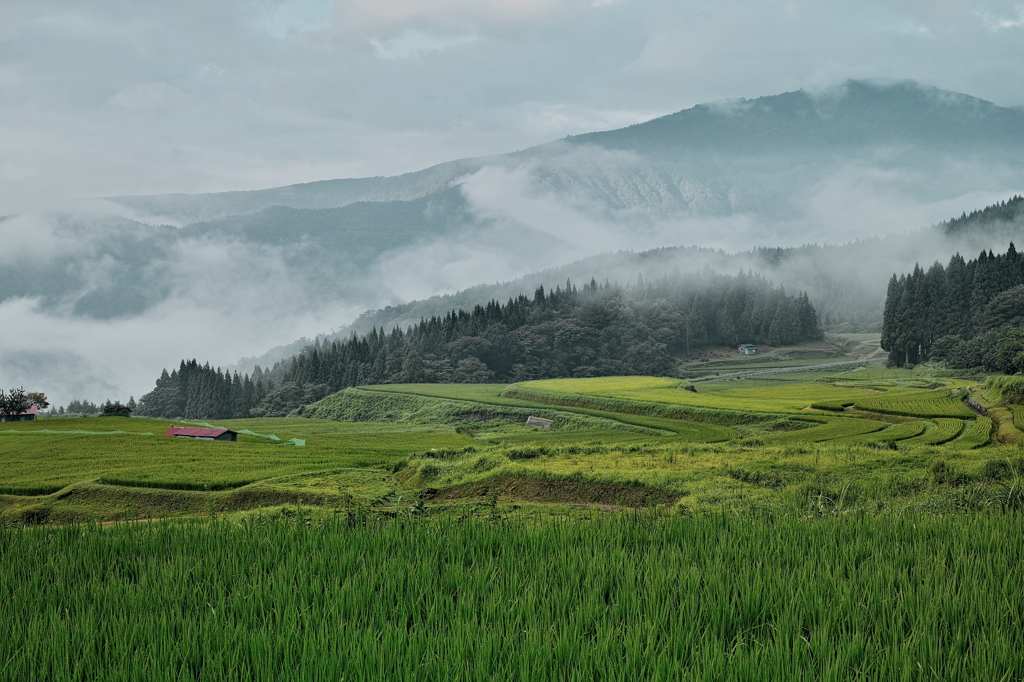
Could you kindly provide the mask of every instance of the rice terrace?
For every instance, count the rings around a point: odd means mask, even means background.
[[[5,672],[10,679],[83,679],[123,667],[134,677],[244,679],[291,674],[301,678],[554,679],[764,679],[764,675],[816,679],[1020,679],[1021,590],[1006,588],[1024,555],[1020,410],[1004,401],[1005,384],[872,365],[807,369],[753,378],[700,381],[638,376],[528,381],[515,384],[394,384],[349,388],[303,408],[291,417],[189,423],[239,431],[238,442],[161,437],[173,421],[120,417],[55,418],[6,424],[0,430],[0,521],[11,529],[1,535]],[[526,426],[529,416],[550,420],[549,429]],[[990,417],[965,407],[970,395]]]
[[[716,0],[286,0],[138,3],[0,1],[0,682],[327,681],[331,682],[1024,681],[1024,253],[1024,0],[980,3],[765,3]]]

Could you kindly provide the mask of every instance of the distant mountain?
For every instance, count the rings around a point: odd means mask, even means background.
[[[909,232],[835,245],[809,245],[787,248],[761,248],[735,253],[697,247],[668,247],[638,252],[624,251],[600,254],[502,283],[476,285],[457,292],[367,311],[350,323],[332,332],[277,347],[258,357],[244,358],[229,369],[251,374],[254,367],[270,368],[318,340],[324,342],[365,335],[374,330],[405,329],[431,317],[496,301],[500,303],[543,287],[552,289],[569,281],[582,285],[595,278],[600,282],[631,282],[639,277],[649,280],[684,272],[710,271],[731,274],[743,271],[761,273],[791,292],[806,290],[827,329],[834,331],[881,331],[888,278],[919,263],[925,268],[935,262],[946,264],[954,253],[973,255],[988,249],[1004,250],[1014,239],[1024,243],[1024,197],[1016,197],[931,226]]]
[[[835,88],[700,105],[628,128],[573,136],[510,154],[454,161],[396,177],[334,180],[245,192],[112,198],[79,214],[8,216],[2,223],[5,242],[0,253],[0,302],[8,329],[29,315],[49,343],[0,348],[0,380],[19,383],[45,376],[56,396],[74,379],[74,394],[61,399],[125,397],[138,387],[122,377],[89,394],[78,387],[111,376],[111,366],[124,377],[153,374],[156,350],[184,342],[179,356],[203,355],[219,363],[333,327],[339,332],[362,311],[393,308],[394,314],[374,313],[351,328],[360,331],[369,320],[405,325],[422,313],[531,292],[534,286],[604,279],[632,282],[640,271],[710,269],[727,274],[752,268],[792,291],[807,290],[823,321],[840,329],[876,326],[882,299],[873,282],[958,250],[1007,247],[999,229],[929,231],[884,241],[884,234],[901,233],[1024,190],[1024,111],[911,83],[847,82]],[[72,320],[83,333],[60,340],[48,331]],[[115,350],[130,334],[134,361]],[[409,300],[434,301],[402,309]],[[818,245],[855,243],[837,250]],[[450,300],[431,298],[462,291]]]
[[[611,209],[624,208],[717,215],[751,212],[775,216],[791,215],[797,209],[791,204],[811,187],[844,166],[852,165],[908,174],[890,178],[922,199],[937,199],[977,190],[1010,189],[1022,184],[1021,152],[1024,148],[1024,112],[965,95],[907,82],[850,81],[823,92],[798,91],[754,99],[702,104],[680,112],[618,130],[582,134],[510,154],[449,162],[402,176],[322,181],[264,190],[194,195],[167,195],[111,198],[116,202],[164,219],[186,223],[263,210],[272,206],[299,208],[335,208],[362,201],[385,202],[415,200],[456,186],[468,176],[487,167],[529,167],[535,188],[589,198]]]
[[[882,193],[896,207],[939,201],[972,192],[1024,187],[1024,111],[907,82],[883,84],[850,81],[824,93],[800,91],[755,99],[703,105],[623,129],[584,134],[503,156],[454,161],[403,176],[326,181],[250,192],[112,198],[137,216],[135,220],[74,216],[55,216],[53,232],[70,245],[47,262],[19,261],[0,274],[0,301],[23,296],[39,296],[47,307],[99,318],[135,316],[184,289],[182,259],[212,248],[230,248],[235,258],[251,259],[294,290],[293,305],[310,307],[341,298],[365,310],[469,286],[485,278],[510,279],[601,252],[691,244],[740,251],[756,246],[789,246],[823,239],[836,243],[915,226],[899,208],[872,205],[872,198]],[[185,224],[176,230],[162,223]]]

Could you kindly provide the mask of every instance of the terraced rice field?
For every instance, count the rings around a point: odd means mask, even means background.
[[[1019,430],[1024,431],[1024,405],[1007,405],[1013,416],[1013,420],[1014,424]]]
[[[915,421],[889,426],[880,430],[842,439],[838,442],[858,443],[863,442],[893,442],[906,440],[922,435],[926,429],[926,424],[922,421]]]
[[[158,420],[115,418],[85,418],[18,423],[14,431],[0,431],[0,490],[9,494],[27,490],[57,490],[74,483],[100,479],[125,484],[176,489],[227,489],[269,478],[318,470],[386,464],[415,451],[436,448],[461,448],[473,444],[473,439],[450,428],[396,426],[392,424],[344,424],[306,420],[246,420],[217,422],[221,426],[238,429],[253,426],[257,432],[278,432],[282,440],[300,435],[307,444],[304,448],[285,445],[253,436],[239,436],[239,442],[206,441],[147,435],[164,433],[169,423]],[[65,432],[69,431],[121,431],[104,435]]]
[[[989,444],[991,438],[994,425],[990,418],[983,416],[978,416],[973,423],[969,422],[961,435],[950,442],[952,445],[960,448],[971,449],[982,447]]]
[[[888,425],[883,422],[852,418],[831,418],[825,424],[807,429],[766,436],[765,441],[774,444],[786,443],[835,441],[880,431]]]
[[[748,386],[743,380],[704,382],[696,385],[697,393],[680,389],[687,384],[673,379],[646,377],[605,377],[589,379],[563,379],[532,381],[513,386],[572,394],[581,394],[727,410],[781,413],[797,413],[816,406],[839,411],[846,405],[854,405],[864,410],[924,417],[957,416],[970,417],[974,414],[957,399],[949,396],[950,389],[928,390],[909,385],[863,382],[800,381],[775,385],[770,387]]]
[[[923,392],[917,395],[868,399],[854,401],[857,409],[885,414],[905,415],[926,418],[948,417],[972,419],[975,413],[965,405],[961,397],[951,395],[949,390],[944,389],[935,391]]]
[[[963,429],[965,422],[959,419],[945,418],[937,418],[931,421],[935,426],[918,436],[907,440],[907,444],[939,445],[950,441],[957,437]]]

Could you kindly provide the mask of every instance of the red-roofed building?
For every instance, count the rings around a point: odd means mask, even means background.
[[[194,427],[170,427],[163,435],[169,437],[177,437],[210,440],[237,441],[238,432],[225,429]]]
[[[14,415],[4,415],[0,414],[0,422],[26,421],[35,420],[38,413],[38,408],[36,405],[32,405],[27,411]]]

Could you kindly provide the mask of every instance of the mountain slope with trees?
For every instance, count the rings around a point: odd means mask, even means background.
[[[522,295],[503,304],[495,302],[422,320],[408,329],[373,330],[366,336],[315,344],[274,369],[269,378],[275,387],[256,405],[257,385],[266,385],[264,375],[257,381],[184,362],[176,374],[163,373],[155,390],[141,399],[139,411],[150,416],[208,418],[237,414],[248,405],[253,416],[279,416],[346,387],[382,383],[488,383],[568,376],[637,375],[669,375],[676,365],[676,357],[698,347],[759,343],[779,345],[820,338],[822,334],[816,311],[804,293],[792,297],[759,275],[741,273],[735,277],[706,274],[639,280],[629,288],[592,281],[579,289],[569,281],[549,292],[539,287],[532,298]],[[254,395],[250,402],[239,401],[236,396]],[[244,392],[251,381],[253,392]]]

